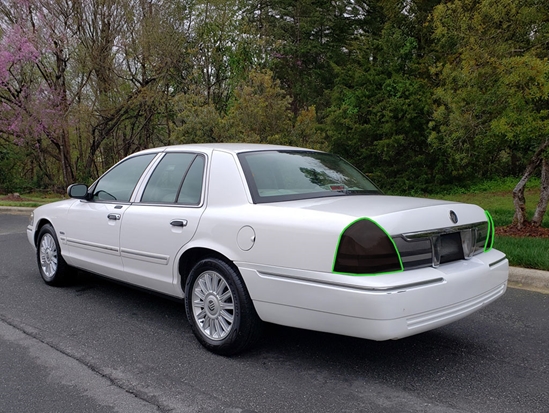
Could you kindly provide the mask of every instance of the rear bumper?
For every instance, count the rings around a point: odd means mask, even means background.
[[[272,323],[375,340],[397,339],[433,329],[460,319],[478,310],[503,295],[507,288],[508,262],[503,253],[494,250],[474,257],[470,260],[450,263],[436,268],[425,268],[393,274],[360,277],[254,265],[247,263],[236,263],[243,276],[260,318]]]

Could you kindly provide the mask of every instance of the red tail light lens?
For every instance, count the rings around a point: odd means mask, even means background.
[[[391,237],[376,223],[369,219],[365,218],[354,222],[345,229],[341,235],[334,262],[334,272],[358,275],[371,275],[390,272],[403,271],[403,265],[397,249]]]

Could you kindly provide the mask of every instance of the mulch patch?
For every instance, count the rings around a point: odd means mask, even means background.
[[[18,201],[22,202],[27,200],[19,195],[21,194],[15,193],[12,194],[9,194],[5,196],[0,197],[0,200],[5,201]]]
[[[515,225],[510,225],[502,227],[497,227],[495,231],[497,235],[501,236],[520,237],[549,238],[549,228],[537,227],[534,226],[529,223],[525,223],[522,228],[519,228]]]

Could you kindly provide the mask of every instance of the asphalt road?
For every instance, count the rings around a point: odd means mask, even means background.
[[[268,325],[257,348],[237,357],[225,358],[208,353],[196,342],[186,321],[181,303],[113,283],[81,272],[73,286],[62,288],[47,287],[41,280],[37,270],[34,255],[25,235],[26,216],[0,214],[0,412],[224,412],[228,413],[275,412],[440,412],[444,413],[465,412],[549,412],[549,295],[510,288],[503,298],[470,317],[440,329],[398,341],[375,342]]]

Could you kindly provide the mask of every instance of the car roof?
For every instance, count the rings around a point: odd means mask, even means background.
[[[227,152],[236,153],[270,150],[284,150],[307,151],[315,151],[315,150],[297,147],[278,145],[251,143],[200,143],[196,144],[187,144],[166,146],[148,149],[138,152],[139,154],[150,153],[168,152],[187,151],[195,151],[209,153],[213,152],[215,150],[219,150]]]

